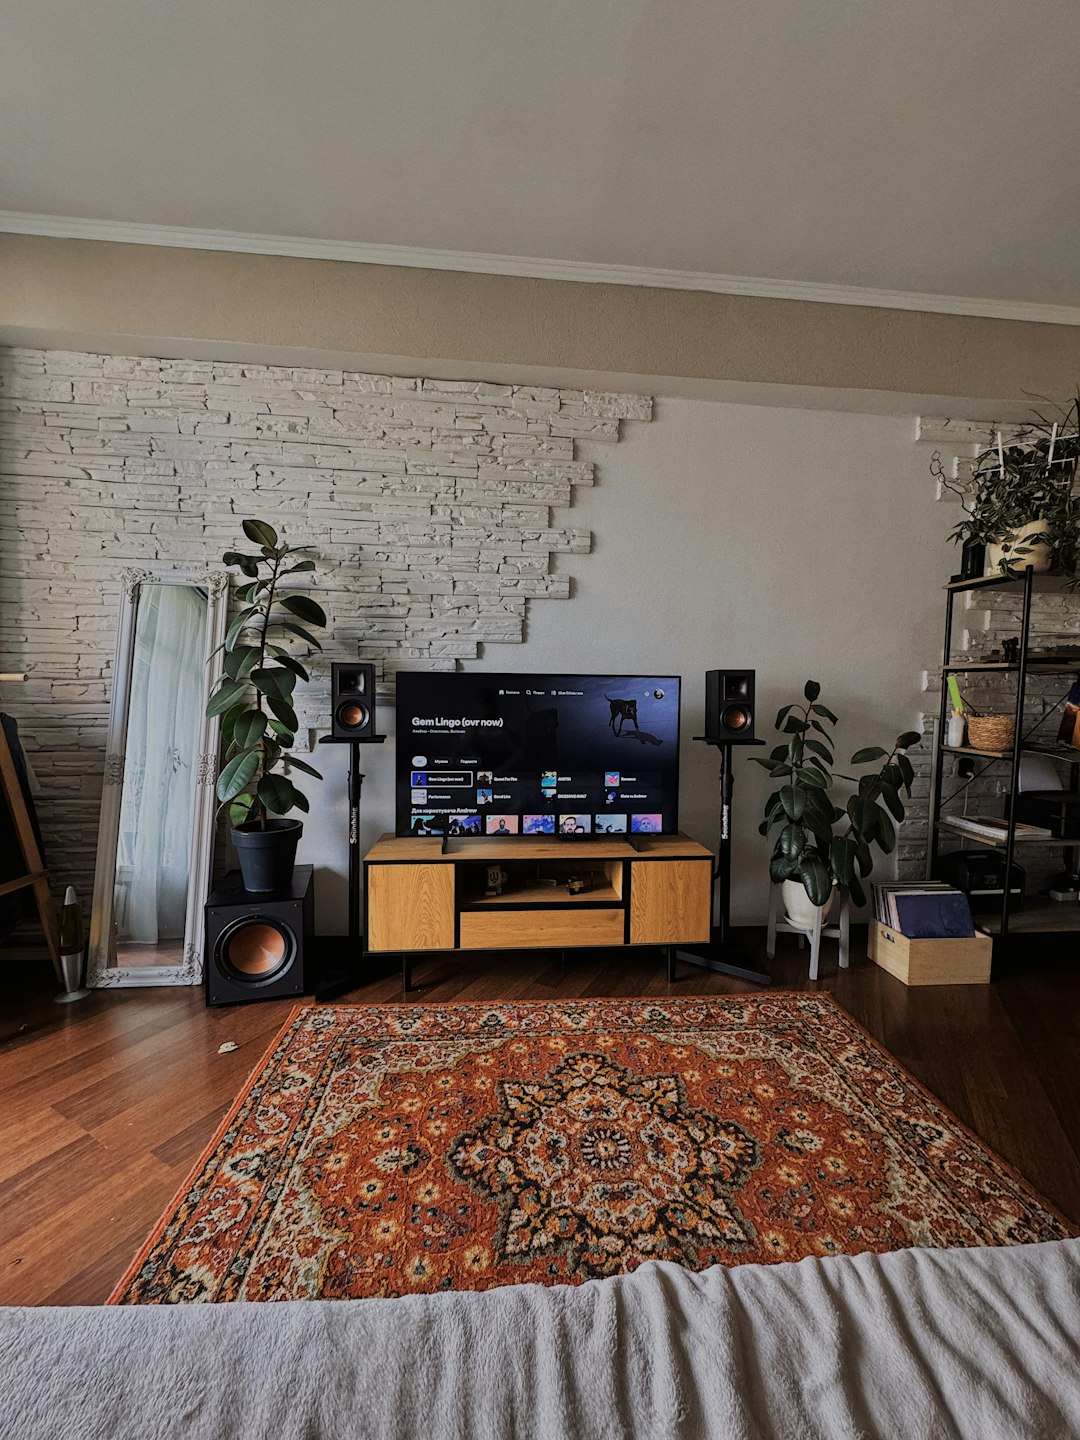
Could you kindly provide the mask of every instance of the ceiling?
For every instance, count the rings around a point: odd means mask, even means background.
[[[0,210],[63,218],[53,233],[82,233],[75,222],[93,220],[515,257],[1064,306],[1080,306],[1079,28],[1073,0],[672,0],[308,0],[156,0],[0,0]]]

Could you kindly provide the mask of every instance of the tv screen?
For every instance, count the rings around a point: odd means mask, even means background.
[[[399,835],[472,836],[555,836],[659,834],[677,832],[680,682],[676,676],[402,672],[396,676],[396,828]]]

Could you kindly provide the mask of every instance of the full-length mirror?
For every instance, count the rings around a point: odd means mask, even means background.
[[[177,566],[124,571],[99,829],[87,979],[92,986],[199,983],[202,975],[202,925],[212,847],[218,720],[204,717],[212,672],[208,661],[225,636],[228,574]]]

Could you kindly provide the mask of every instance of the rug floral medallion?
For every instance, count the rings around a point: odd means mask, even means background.
[[[653,1258],[694,1268],[923,1246],[1004,1245],[1059,1238],[1071,1232],[1021,1179],[995,1158],[826,995],[774,994],[765,996],[441,1006],[299,1007],[244,1091],[211,1147],[111,1298],[116,1303],[355,1298],[529,1282],[574,1283],[631,1269]]]

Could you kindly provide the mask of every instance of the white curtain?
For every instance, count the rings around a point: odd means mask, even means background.
[[[144,584],[139,592],[117,858],[116,915],[118,940],[145,943],[184,938],[198,743],[205,685],[207,595],[192,586]]]

